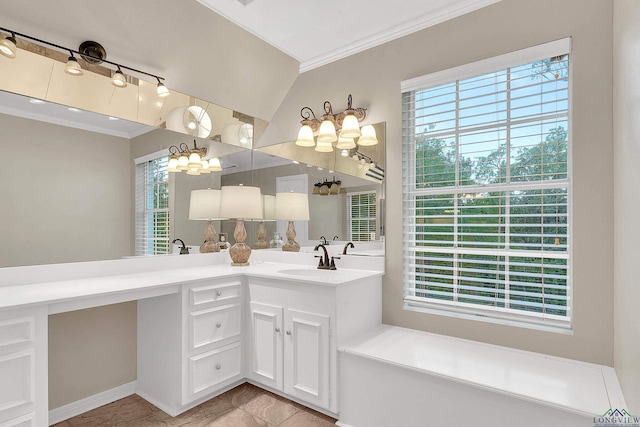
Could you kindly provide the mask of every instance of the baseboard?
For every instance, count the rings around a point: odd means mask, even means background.
[[[114,388],[82,399],[49,411],[49,426],[107,404],[136,393],[136,380]]]
[[[336,426],[343,427],[353,427],[347,424],[342,423],[339,421],[338,420],[335,424]]]

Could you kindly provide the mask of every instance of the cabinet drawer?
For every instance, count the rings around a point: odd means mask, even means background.
[[[18,417],[2,423],[0,423],[0,427],[34,427],[35,425],[34,419],[34,415],[35,414],[31,413],[26,415]]]
[[[239,302],[234,304],[229,304],[195,312],[189,314],[189,324],[190,350],[196,350],[232,337],[239,337],[241,332],[241,305]]]
[[[214,387],[218,384],[237,376],[241,375],[241,346],[240,341],[217,349],[189,358],[189,391],[190,395],[194,395]]]
[[[200,286],[189,288],[189,295],[190,307],[192,308],[198,309],[215,302],[228,301],[241,296],[241,281],[235,281],[214,285]]]
[[[7,354],[0,357],[0,420],[6,419],[13,416],[26,412],[35,401],[34,378],[35,380],[35,353],[33,349]]]
[[[34,317],[23,317],[25,318],[9,319],[0,321],[0,347],[12,345],[33,343],[34,339],[35,323]]]

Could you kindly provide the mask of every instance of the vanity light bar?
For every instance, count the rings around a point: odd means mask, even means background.
[[[162,97],[166,96],[170,93],[162,82],[163,77],[134,68],[106,60],[106,53],[102,47],[98,43],[92,42],[84,42],[81,46],[91,47],[90,52],[86,49],[82,51],[72,49],[50,42],[25,34],[16,32],[6,28],[0,27],[0,31],[10,34],[0,39],[0,53],[9,58],[15,58],[16,37],[27,39],[39,44],[49,46],[61,50],[70,54],[65,71],[69,74],[80,76],[82,71],[74,55],[75,54],[79,55],[87,61],[94,64],[106,63],[118,68],[113,75],[114,86],[121,87],[126,87],[127,84],[121,69],[125,69],[133,72],[151,77],[157,80],[157,95]]]

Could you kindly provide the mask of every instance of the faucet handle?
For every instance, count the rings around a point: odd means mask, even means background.
[[[332,256],[331,259],[330,266],[330,270],[337,270],[337,268],[334,261],[336,259],[341,259],[341,258],[336,256]]]
[[[316,255],[313,257],[318,258],[319,258],[319,261],[318,268],[324,268],[323,256],[321,255]]]

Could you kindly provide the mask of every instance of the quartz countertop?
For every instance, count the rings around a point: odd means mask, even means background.
[[[4,286],[0,287],[0,310],[47,304],[60,303],[89,298],[120,295],[187,283],[212,278],[220,278],[236,276],[268,278],[292,282],[302,282],[322,286],[338,286],[362,279],[381,276],[383,272],[352,269],[318,270],[314,267],[306,265],[258,261],[249,265],[240,267],[223,264],[174,268],[163,270],[78,278],[63,280],[48,279],[31,283]]]

